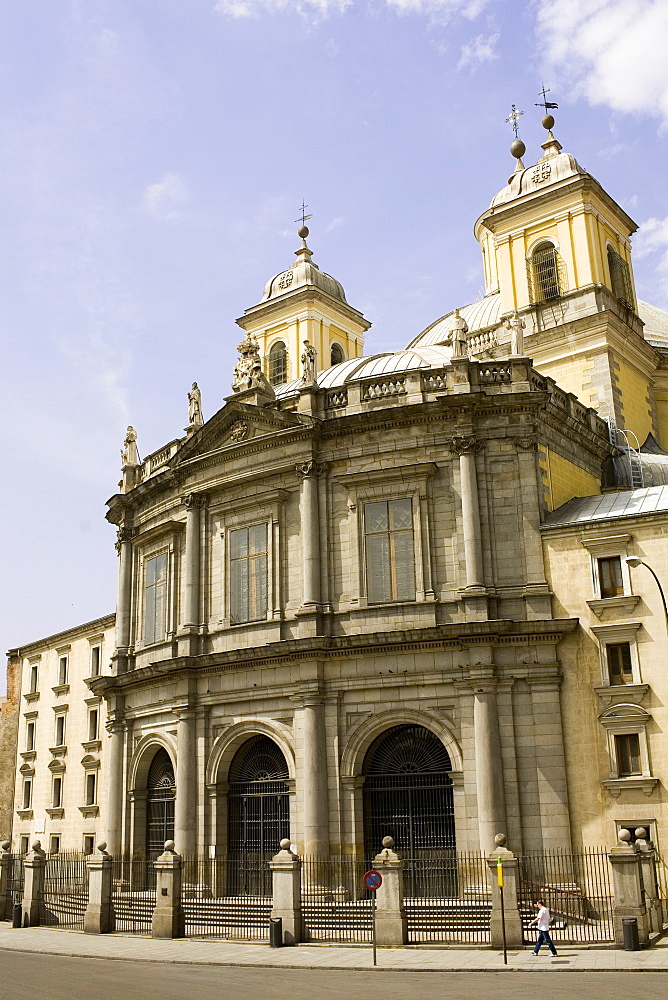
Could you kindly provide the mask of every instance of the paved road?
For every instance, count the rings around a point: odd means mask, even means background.
[[[450,973],[361,972],[182,966],[147,963],[61,957],[0,951],[0,1000],[215,1000],[315,1000],[337,1000],[359,998],[366,1000],[443,1000],[484,997],[488,1000],[533,1000],[544,994],[551,1000],[625,1000],[641,995],[644,1000],[666,1000],[668,985],[667,973],[586,973],[566,972],[562,976],[551,972]]]

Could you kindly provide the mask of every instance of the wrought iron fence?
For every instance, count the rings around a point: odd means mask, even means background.
[[[358,858],[342,857],[325,860],[305,856],[302,860],[301,880],[302,915],[304,939],[308,941],[330,941],[342,943],[359,943],[372,942],[372,903],[370,893],[364,888],[363,875],[372,865]]]
[[[656,869],[658,890],[661,907],[661,914],[662,924],[668,922],[668,866],[665,860],[659,855],[656,856]]]
[[[11,920],[13,916],[13,909],[14,905],[22,903],[24,884],[24,879],[23,856],[18,856],[12,855],[7,869],[8,879],[6,901],[6,910],[4,915],[4,919]]]
[[[422,856],[404,859],[404,896],[408,928],[408,942],[412,944],[438,942],[462,945],[488,943],[490,938],[491,891],[486,860],[479,854],[449,851],[442,852],[422,852]]]
[[[554,920],[551,930],[556,943],[614,942],[613,914],[614,902],[607,851],[601,847],[576,852],[554,851],[520,855],[519,863],[518,901],[526,940],[530,939],[532,933],[528,925],[535,916],[535,902],[539,897],[544,900]]]
[[[272,898],[271,872],[267,864],[268,858],[247,858],[243,860],[219,858],[185,857],[182,871],[182,902],[185,918],[186,935],[216,937],[231,939],[268,941]]]
[[[67,853],[63,852],[47,857],[45,866],[43,895],[39,905],[40,923],[46,926],[57,926],[64,929],[82,929],[84,917],[88,902],[88,869],[85,855],[77,853]]]
[[[139,934],[150,934],[153,912],[156,902],[156,872],[152,861],[147,859],[127,858],[114,858],[112,862],[112,903],[115,915],[115,930]]]

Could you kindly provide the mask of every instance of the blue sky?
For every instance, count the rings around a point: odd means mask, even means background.
[[[240,333],[233,320],[259,299],[266,279],[289,265],[297,245],[295,220],[303,197],[309,205],[313,260],[343,283],[349,301],[372,321],[366,353],[400,348],[436,317],[479,296],[483,279],[472,225],[513,169],[507,116],[512,102],[525,110],[520,130],[533,163],[544,135],[535,101],[543,81],[559,105],[555,135],[641,225],[634,244],[639,296],[668,309],[668,211],[665,170],[668,130],[668,4],[663,0],[234,0],[4,0],[0,10],[0,309],[4,349],[0,420],[5,473],[0,512],[3,560],[0,635],[7,649],[112,611],[115,589],[114,530],[104,521],[105,501],[117,488],[120,449],[127,423],[137,427],[142,456],[183,432],[190,382],[201,384],[205,417],[213,415],[228,394]]]

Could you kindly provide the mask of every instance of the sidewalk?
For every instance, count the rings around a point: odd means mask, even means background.
[[[77,957],[187,964],[342,970],[372,970],[371,947],[349,947],[302,945],[290,948],[270,949],[267,945],[239,943],[215,940],[194,940],[190,938],[167,941],[132,935],[86,935],[78,931],[64,931],[47,928],[13,928],[3,921],[0,925],[0,950],[6,950]],[[411,948],[378,950],[378,971],[517,971],[525,972],[542,971],[668,971],[668,939],[645,951],[629,952],[613,949],[582,949],[565,946],[554,960],[544,947],[539,957],[533,957],[529,947],[520,952],[508,952],[508,966],[504,966],[502,953],[488,949],[445,949]]]

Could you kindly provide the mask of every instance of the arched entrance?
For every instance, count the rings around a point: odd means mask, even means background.
[[[444,849],[454,849],[456,845],[450,758],[441,740],[425,727],[418,725],[400,725],[385,731],[369,747],[363,763],[365,852],[366,858],[372,858],[380,849],[383,837],[393,836],[397,850],[406,858],[427,859],[437,853],[442,857]]]
[[[276,743],[267,736],[257,735],[246,741],[236,753],[231,763],[229,773],[228,812],[228,856],[232,859],[246,860],[250,858],[264,861],[278,851],[280,840],[290,836],[289,793],[287,782],[289,772],[285,757]]]
[[[159,748],[156,753],[149,768],[147,782],[146,841],[146,849],[147,857],[153,860],[163,853],[165,841],[174,839],[174,816],[175,782],[174,769],[170,756],[164,748]]]

